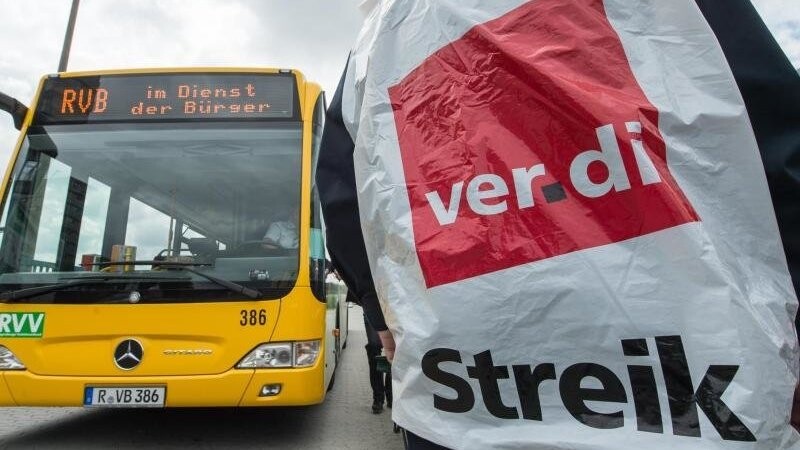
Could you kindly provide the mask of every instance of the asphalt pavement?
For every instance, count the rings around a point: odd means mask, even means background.
[[[378,415],[371,414],[371,397],[364,346],[366,342],[361,309],[356,306],[350,308],[350,334],[334,386],[323,404],[311,407],[293,408],[276,408],[130,409],[36,408],[0,408],[0,449],[291,449],[373,449],[398,450],[403,448],[401,437],[393,432],[390,409]]]

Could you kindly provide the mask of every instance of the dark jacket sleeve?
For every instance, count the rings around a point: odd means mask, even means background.
[[[765,25],[749,0],[695,0],[719,41],[743,97],[758,143],[795,291],[800,295],[800,77]]]
[[[372,327],[379,332],[387,329],[375,291],[374,284],[370,270],[360,222],[353,162],[353,154],[354,144],[344,124],[342,114],[342,92],[345,79],[343,74],[328,110],[322,137],[316,177],[326,228],[326,238],[328,250],[332,258],[332,262],[350,291],[354,293]]]

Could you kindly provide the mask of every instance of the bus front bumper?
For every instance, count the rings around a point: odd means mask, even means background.
[[[115,377],[40,376],[26,371],[10,371],[0,372],[0,406],[84,406],[85,388],[94,386],[137,387],[165,386],[166,390],[165,407],[225,407],[248,406],[297,406],[321,403],[325,394],[321,371],[315,368],[304,369],[232,370],[218,375]],[[274,395],[265,396],[260,394],[265,385],[280,385],[280,392]]]

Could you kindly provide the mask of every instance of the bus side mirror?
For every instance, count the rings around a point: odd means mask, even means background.
[[[17,130],[20,130],[25,117],[28,111],[27,107],[15,99],[5,94],[0,93],[0,109],[8,112],[13,116],[14,125]]]

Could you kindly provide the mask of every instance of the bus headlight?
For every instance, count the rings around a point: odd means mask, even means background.
[[[25,366],[21,362],[11,351],[4,346],[0,345],[0,370],[24,370]]]
[[[276,344],[263,344],[258,346],[246,356],[237,364],[236,368],[267,368],[292,367],[292,343],[278,343]]]
[[[316,361],[319,353],[320,341],[316,340],[312,341],[294,342],[294,363],[295,367],[308,367],[313,365]]]
[[[313,341],[304,341],[289,343],[276,343],[262,344],[258,346],[241,360],[235,367],[239,369],[256,368],[273,368],[306,367],[312,366],[316,361],[319,354],[320,342],[318,339]]]

